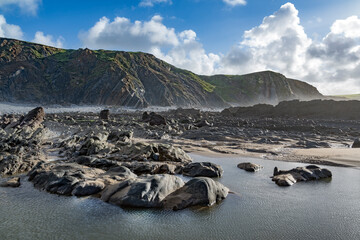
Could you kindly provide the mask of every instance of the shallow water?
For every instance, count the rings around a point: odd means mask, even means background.
[[[330,182],[322,181],[316,182],[298,183],[290,187],[279,187],[270,180],[274,166],[284,169],[288,169],[305,164],[280,162],[267,160],[243,158],[213,158],[191,155],[197,161],[211,161],[222,165],[224,170],[224,177],[218,180],[238,194],[230,194],[227,199],[220,204],[210,208],[196,209],[189,209],[177,212],[147,209],[125,209],[105,203],[97,199],[56,196],[35,189],[25,180],[19,189],[12,189],[0,188],[0,239],[159,239],[316,239],[360,239],[360,171],[352,168],[328,167],[333,173],[333,178]],[[263,165],[264,169],[257,173],[249,173],[237,168],[236,164],[249,160]]]
[[[110,109],[111,113],[132,112],[141,111],[141,112],[145,111],[158,112],[166,111],[176,109],[176,107],[170,107],[152,106],[147,108],[139,109],[126,107],[116,106],[105,106],[83,105],[73,105],[69,106],[53,105],[48,106],[44,106],[45,113],[72,113],[76,112],[81,113],[97,113],[104,109]],[[17,104],[0,102],[0,115],[7,114],[24,114],[28,112],[36,107],[41,106],[41,104]],[[217,109],[209,108],[202,108],[201,111],[211,111],[218,112],[224,109],[216,108]]]

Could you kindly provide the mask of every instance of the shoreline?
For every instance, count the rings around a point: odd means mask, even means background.
[[[223,152],[218,152],[205,147],[200,147],[192,146],[189,148],[183,148],[187,153],[194,154],[202,156],[215,158],[218,157],[235,157],[260,158],[266,160],[270,160],[286,162],[293,162],[324,165],[338,167],[348,167],[358,169],[360,170],[360,149],[344,148],[324,148],[302,149],[281,149],[279,155],[274,155],[266,153],[260,153],[243,151],[239,150],[236,152],[227,153]],[[279,152],[278,149],[273,149],[273,152]],[[222,148],[226,148],[225,144]]]

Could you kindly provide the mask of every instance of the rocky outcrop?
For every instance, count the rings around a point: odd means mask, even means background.
[[[183,175],[193,177],[221,177],[223,173],[223,170],[220,165],[208,162],[194,162],[196,163],[191,163],[185,166],[182,170]]]
[[[263,104],[255,105],[251,107],[237,107],[224,109],[221,113],[224,116],[240,117],[245,118],[250,117],[273,118],[291,118],[314,119],[321,119],[358,120],[360,117],[360,101],[345,101],[323,100],[302,101],[294,100],[292,101],[284,101],[275,106]]]
[[[136,179],[132,179],[107,187],[102,194],[101,199],[108,202],[121,206],[130,207],[145,207],[147,208],[160,207],[162,206],[161,202],[166,196],[175,191],[184,185],[184,183],[179,177],[166,174],[162,175],[148,175],[140,177]]]
[[[142,116],[142,120],[145,122],[148,122],[151,126],[160,125],[166,125],[166,119],[162,116],[159,114],[153,112],[149,113],[148,112],[144,112]]]
[[[64,195],[85,196],[96,194],[103,190],[105,186],[136,177],[130,170],[122,166],[113,167],[106,171],[96,168],[92,168],[75,163],[64,162],[54,163],[49,162],[49,163],[40,162],[28,173],[29,181],[33,182],[34,186],[54,194]]]
[[[249,172],[255,172],[261,170],[263,167],[261,165],[248,162],[243,162],[245,163],[240,163],[236,166],[239,168]]]
[[[359,139],[355,139],[351,147],[352,148],[360,148],[360,139],[358,138]]]
[[[0,175],[14,175],[20,173],[28,172],[42,157],[42,153],[40,150],[46,131],[43,127],[42,124],[45,114],[43,108],[39,107],[32,110],[24,116],[21,116],[17,118],[15,116],[2,118],[3,122],[3,129],[0,129]]]
[[[15,177],[13,178],[12,178],[6,181],[2,182],[0,182],[0,187],[10,187],[15,188],[19,187],[21,183],[20,184],[20,179],[19,177]]]
[[[99,115],[99,119],[102,120],[109,120],[110,112],[110,110],[106,109],[104,110],[102,110]]]
[[[209,178],[194,178],[186,183],[183,187],[177,190],[165,198],[162,203],[163,207],[175,210],[180,210],[188,207],[195,206],[211,206],[216,203],[219,202],[227,197],[229,189],[224,186],[220,183],[213,180]]]
[[[274,173],[272,179],[277,185],[282,186],[290,186],[297,182],[304,181],[319,180],[325,178],[331,178],[332,176],[332,172],[327,169],[323,169],[315,165],[309,165],[305,167],[299,167],[286,171],[281,170],[279,171],[276,166],[274,169]]]

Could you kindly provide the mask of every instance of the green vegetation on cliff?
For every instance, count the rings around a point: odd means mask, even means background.
[[[67,50],[12,39],[0,38],[0,83],[2,87],[0,91],[0,101],[49,103],[102,104],[141,107],[150,105],[173,106],[222,107],[229,105],[226,103],[247,104],[262,102],[270,102],[298,98],[314,98],[322,96],[315,88],[303,82],[289,79],[280,74],[272,72],[264,72],[238,76],[221,75],[209,76],[200,76],[189,71],[177,68],[147,53],[85,49]]]

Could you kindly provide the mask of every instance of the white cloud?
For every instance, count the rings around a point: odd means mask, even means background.
[[[196,33],[191,30],[187,30],[178,34],[180,41],[180,43],[165,54],[163,54],[160,52],[154,52],[154,55],[178,67],[190,70],[196,73],[201,74],[210,74],[214,73],[217,65],[220,60],[220,56],[212,53],[207,54],[203,47],[201,43],[196,40]]]
[[[148,21],[139,21],[131,22],[130,19],[117,17],[112,22],[106,17],[101,18],[95,25],[86,32],[80,34],[79,36],[85,47],[92,48],[101,48],[134,51],[142,51],[149,52],[162,59],[179,67],[188,69],[197,73],[206,74],[210,74],[214,72],[216,64],[221,57],[211,53],[207,54],[200,43],[196,39],[196,33],[189,29],[177,34],[173,28],[169,28],[162,23],[162,16],[156,15]]]
[[[61,37],[58,37],[56,41],[53,40],[53,36],[51,35],[46,35],[42,32],[41,31],[37,31],[33,40],[31,41],[33,42],[45,45],[50,46],[61,48],[63,47],[64,38],[60,36]]]
[[[360,18],[359,20],[358,16],[351,16],[346,19],[342,20],[336,20],[332,26],[331,27],[331,32],[334,34],[342,34],[346,37],[351,38],[356,38],[360,37]]]
[[[162,22],[162,17],[156,15],[149,21],[142,22],[140,21],[131,22],[128,18],[117,17],[111,22],[108,18],[103,17],[90,29],[86,32],[79,35],[80,38],[85,46],[91,48],[101,48],[116,49],[136,51],[149,51],[153,48],[158,47],[166,47],[178,45],[178,39],[174,29],[166,27]]]
[[[231,6],[246,5],[246,0],[223,0],[223,2]]]
[[[297,10],[293,4],[287,3],[282,6],[279,10],[272,15],[265,17],[260,25],[249,30],[245,31],[243,39],[239,44],[235,46],[221,59],[220,66],[215,71],[219,73],[243,74],[247,72],[260,71],[268,69],[282,73],[289,77],[304,80],[316,86],[325,94],[339,94],[360,91],[360,19],[355,16],[350,17],[344,20],[338,20],[333,23],[330,33],[319,42],[315,42],[307,36],[300,22]]]
[[[221,71],[235,73],[244,73],[244,70],[249,71],[257,71],[265,69],[276,70],[286,74],[298,76],[304,72],[304,65],[306,61],[306,49],[311,44],[311,40],[307,36],[303,28],[300,24],[300,20],[298,16],[298,12],[292,3],[286,3],[279,10],[272,15],[265,17],[260,25],[244,32],[244,39],[227,54]],[[232,63],[231,60],[239,59]],[[241,63],[240,65],[233,65]]]
[[[128,19],[118,17],[111,21],[105,17],[101,18],[95,25],[86,32],[79,35],[85,47],[96,48],[104,48],[122,50],[143,51],[152,53],[156,56],[178,67],[187,69],[199,74],[243,74],[256,71],[271,70],[280,72],[291,78],[304,80],[318,87],[321,92],[327,94],[339,94],[360,91],[360,19],[356,16],[334,22],[328,34],[319,41],[312,40],[305,32],[298,15],[298,11],[292,3],[285,3],[275,13],[264,18],[261,24],[245,32],[240,42],[232,47],[227,54],[219,54],[207,53],[193,30],[186,30],[178,33],[172,28],[167,27],[160,16],[155,16],[148,21],[138,21],[132,22]]]
[[[23,33],[20,27],[16,25],[8,24],[6,21],[5,17],[2,15],[0,15],[0,37],[13,38],[18,39],[22,39],[23,37]]]
[[[139,4],[140,6],[145,7],[151,7],[155,5],[153,4],[162,3],[167,3],[171,4],[173,2],[170,0],[142,0]]]
[[[34,15],[36,15],[38,8],[42,1],[43,0],[0,0],[0,8],[5,8],[13,6],[15,6],[19,7],[22,12],[27,13]]]

